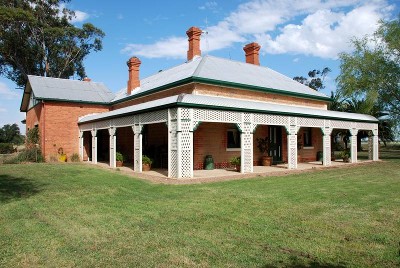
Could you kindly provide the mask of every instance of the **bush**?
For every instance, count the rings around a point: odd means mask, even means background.
[[[79,154],[75,153],[73,155],[72,153],[71,159],[70,157],[71,162],[79,162],[80,160]]]
[[[31,147],[33,148],[26,149],[22,151],[15,157],[10,158],[5,160],[3,163],[6,164],[15,164],[25,162],[44,162],[44,158],[40,149],[41,148]]]
[[[12,143],[0,143],[0,154],[10,154],[14,152],[14,148]]]

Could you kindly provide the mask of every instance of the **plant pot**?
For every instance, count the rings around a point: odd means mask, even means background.
[[[271,166],[272,164],[272,162],[273,158],[269,156],[263,156],[261,159],[262,166]]]
[[[241,165],[239,164],[240,165],[236,165],[235,168],[237,172],[241,172]]]
[[[116,167],[122,167],[123,165],[123,161],[116,161]]]
[[[142,171],[150,171],[151,169],[151,165],[149,164],[143,163],[142,166]]]
[[[346,163],[350,162],[349,159],[349,157],[344,157],[343,160],[343,162],[347,162]]]

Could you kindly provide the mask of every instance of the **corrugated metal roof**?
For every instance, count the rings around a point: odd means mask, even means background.
[[[207,55],[203,57],[196,57],[191,61],[185,63],[167,70],[163,71],[141,80],[141,86],[133,91],[130,96],[141,94],[161,86],[186,79],[192,77],[238,84],[246,86],[252,86],[267,89],[272,89],[278,92],[299,94],[323,98],[330,98],[322,93],[314,90],[286,76],[266,67],[220,58]],[[128,97],[126,93],[126,87],[116,94],[115,101]]]
[[[43,99],[62,100],[86,102],[101,103],[109,103],[116,95],[112,92],[102,83],[91,82],[74,80],[54,78],[28,75],[28,79],[32,89],[37,99]]]
[[[378,120],[372,116],[363,114],[347,113],[320,109],[316,109],[294,106],[244,100],[228,98],[188,94],[181,94],[153,101],[131,106],[108,112],[85,116],[79,119],[79,123],[83,123],[93,121],[97,121],[109,118],[121,116],[134,113],[139,113],[144,110],[153,109],[162,106],[173,105],[177,105],[209,108],[212,109],[247,110],[264,113],[284,114],[308,117],[316,117],[330,119],[339,119],[359,121],[366,121],[377,122]]]

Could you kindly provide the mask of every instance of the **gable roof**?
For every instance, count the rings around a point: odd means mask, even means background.
[[[228,98],[188,94],[180,94],[127,107],[107,112],[89,115],[81,117],[78,121],[79,124],[105,120],[129,115],[142,113],[148,111],[163,109],[174,107],[184,107],[199,108],[249,112],[275,114],[286,115],[293,115],[301,117],[310,117],[335,120],[366,122],[376,123],[379,121],[374,117],[369,115],[334,111],[312,108],[301,107],[289,105],[277,104],[261,102]]]
[[[207,55],[203,57],[196,57],[192,60],[188,62],[155,74],[140,81],[140,87],[132,91],[131,95],[128,96],[125,88],[118,92],[113,102],[118,102],[148,94],[177,85],[193,82],[197,82],[222,86],[237,87],[244,89],[261,91],[294,96],[299,97],[330,101],[329,97],[322,93],[314,90],[286,76],[266,67],[215,57]]]
[[[38,76],[28,75],[28,82],[25,88],[20,110],[25,111],[28,109],[30,92],[32,92],[37,100],[52,100],[57,101],[80,102],[98,104],[109,104],[112,99],[115,98],[115,94],[108,89],[104,84],[95,82],[64,79]]]

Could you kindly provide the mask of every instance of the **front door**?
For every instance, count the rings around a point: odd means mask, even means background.
[[[274,144],[273,148],[271,148],[270,152],[270,156],[274,157],[273,158],[273,163],[278,163],[282,161],[282,127],[280,126],[269,126],[269,137],[270,137],[273,144]]]

